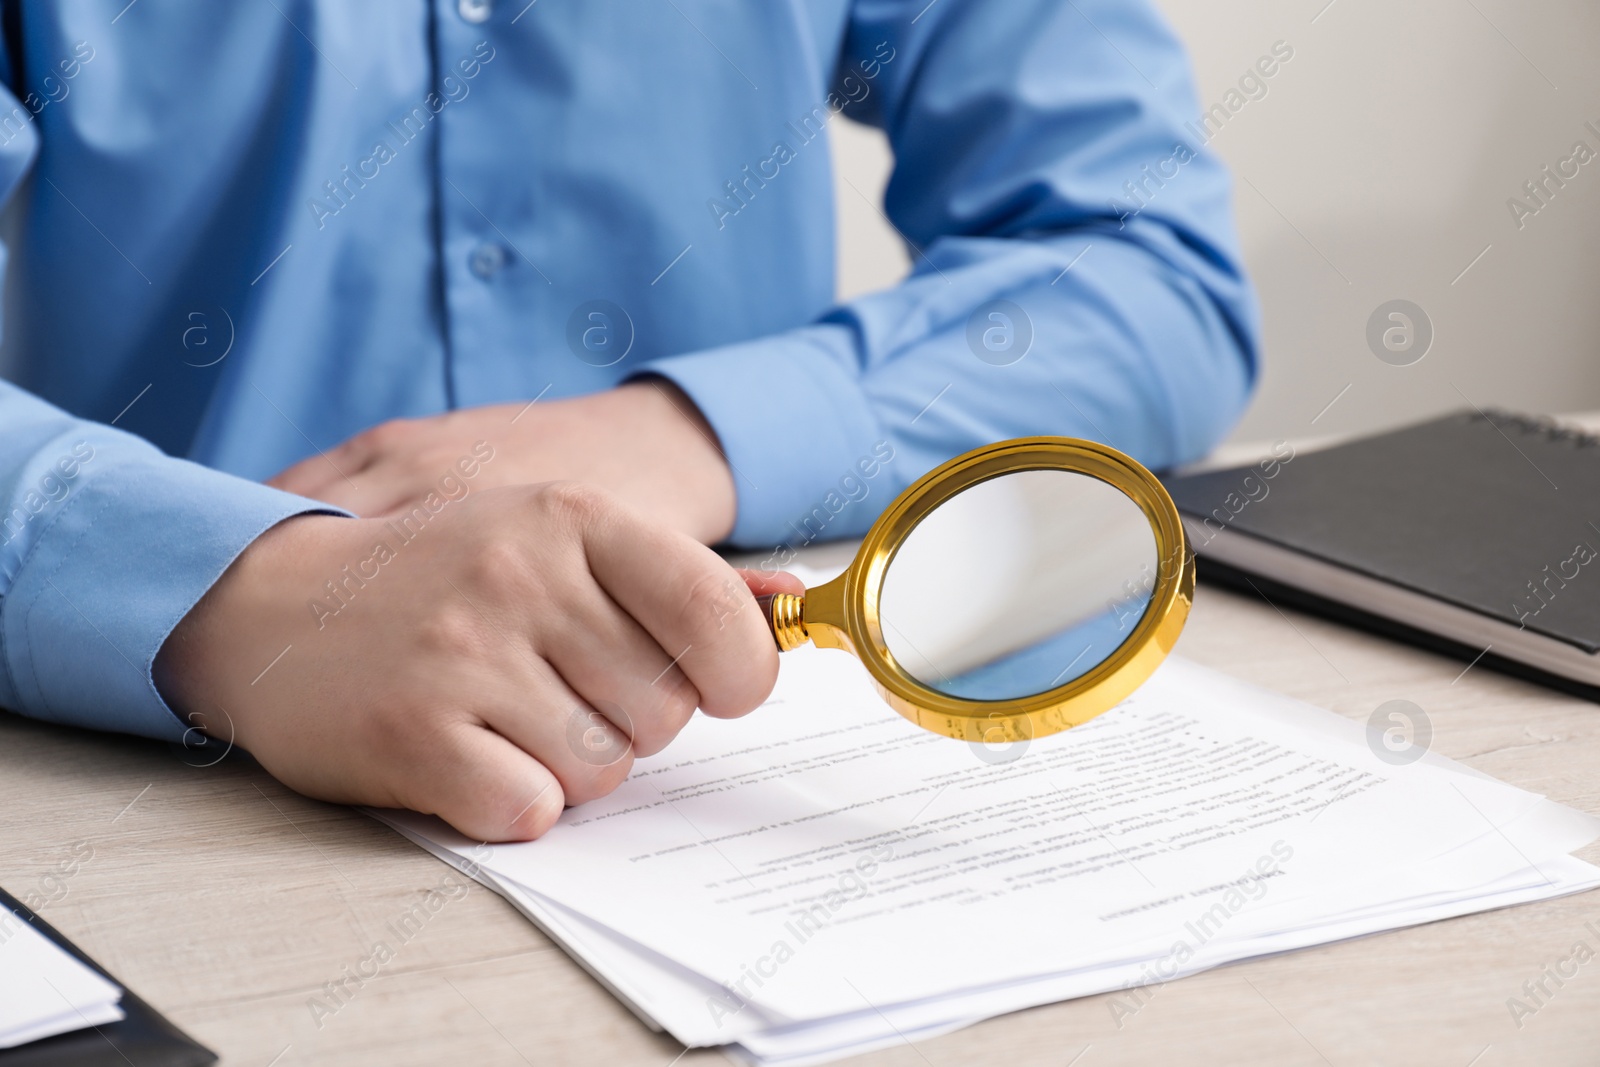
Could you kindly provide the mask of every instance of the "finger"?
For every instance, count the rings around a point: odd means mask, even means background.
[[[305,496],[312,496],[327,484],[330,475],[336,479],[339,475],[324,456],[319,454],[306,458],[265,480],[265,484],[271,487]]]
[[[295,464],[267,481],[270,486],[317,499],[325,499],[321,494],[342,483],[347,483],[371,466],[381,456],[381,450],[375,446],[374,430],[368,430],[347,439],[331,449],[323,450]]]
[[[554,776],[568,805],[579,805],[609,794],[626,779],[634,760],[633,742],[624,724],[614,723],[605,712],[589,704],[573,690],[557,672],[524,649],[528,660],[537,662],[537,669],[516,671],[517,685],[479,711],[486,724],[541,764]]]
[[[361,513],[363,517],[378,518],[392,518],[409,514],[415,508],[424,506],[430,487],[424,487],[420,490],[409,493],[395,484],[384,482],[387,488],[381,495],[375,492],[372,498],[375,502],[368,505]]]
[[[321,492],[357,472],[360,468],[352,466],[347,470],[331,453],[320,453],[302,460],[266,480],[266,484],[272,487],[316,499]]]
[[[702,698],[687,676],[655,639],[599,587],[589,586],[589,594],[578,604],[566,607],[562,613],[567,623],[543,639],[539,649],[564,679],[586,702],[631,736],[634,756],[650,756],[663,749],[689,721]]]
[[[319,491],[315,498],[350,511],[363,518],[394,516],[409,512],[420,500],[401,497],[396,487],[407,474],[390,464],[379,463],[365,468],[360,474],[349,478],[335,480]]]
[[[735,569],[754,596],[782,593],[802,595],[807,591],[804,583],[795,575],[782,571],[775,572],[743,568]]]
[[[437,765],[427,768],[423,774],[408,772],[395,792],[412,809],[440,816],[467,837],[481,841],[519,841],[535,839],[550,829],[561,815],[566,800],[558,780],[546,767],[505,738],[481,726],[464,721],[453,728],[439,749]]]
[[[729,717],[744,714],[760,704],[771,693],[778,671],[777,649],[747,586],[740,576],[711,550],[684,535],[659,528],[606,496],[559,486],[575,515],[593,574],[603,589],[673,657],[700,695],[700,708],[712,716]]]

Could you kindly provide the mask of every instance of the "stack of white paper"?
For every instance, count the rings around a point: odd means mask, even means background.
[[[921,731],[884,706],[851,656],[806,648],[785,655],[778,689],[767,705],[740,721],[697,718],[664,753],[638,762],[631,778],[610,797],[569,811],[541,841],[488,847],[465,839],[434,818],[405,813],[375,813],[421,845],[503,893],[638,1013],[690,1046],[724,1045],[753,1063],[800,1066],[929,1036],[1027,1006],[1121,989],[1110,1010],[1137,1011],[1153,985],[1225,962],[1596,887],[1600,870],[1567,855],[1600,835],[1599,821],[1431,755],[1401,767],[1376,758],[1357,724],[1173,658],[1125,704],[1086,725],[1011,751],[970,746]]]
[[[8,1048],[55,1035],[121,1020],[125,1016],[119,1005],[122,989],[88,968],[7,909],[0,907],[0,1048]]]

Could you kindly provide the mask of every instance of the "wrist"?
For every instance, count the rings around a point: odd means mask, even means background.
[[[640,424],[653,428],[641,441],[646,453],[639,460],[646,469],[655,468],[665,486],[672,486],[671,499],[663,502],[679,513],[677,526],[705,544],[718,544],[731,534],[737,513],[737,493],[733,475],[713,427],[687,393],[668,379],[653,376],[624,383],[614,392],[627,397],[642,417]]]
[[[306,598],[315,595],[315,568],[331,538],[342,540],[367,522],[326,515],[311,514],[291,517],[267,530],[242,552],[169,634],[155,658],[153,673],[158,692],[181,720],[204,731],[236,729],[238,742],[248,749],[246,730],[254,700],[253,683],[274,657],[307,633],[311,619],[305,605]]]

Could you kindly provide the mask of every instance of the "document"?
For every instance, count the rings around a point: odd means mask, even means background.
[[[118,1004],[122,991],[54,943],[8,909],[0,908],[0,1050],[60,1034],[120,1020],[125,1016]]]
[[[1600,885],[1600,871],[1566,854],[1600,835],[1600,822],[1432,756],[1398,767],[1373,754],[1357,724],[1173,658],[1119,708],[1068,732],[1011,746],[970,745],[923,732],[885,707],[852,656],[807,647],[785,654],[778,688],[765,706],[741,720],[696,719],[666,752],[638,761],[631,779],[608,798],[570,810],[540,842],[491,846],[465,840],[435,819],[401,813],[375,814],[508,896],[633,1007],[690,1045],[727,1044],[753,1062],[808,1064],[898,1041],[896,1034],[931,1034],[1032,1004],[1169,980],[1222,962]]]

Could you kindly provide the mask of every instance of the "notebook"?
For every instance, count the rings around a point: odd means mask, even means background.
[[[1600,439],[1538,419],[1474,410],[1308,453],[1282,443],[1256,465],[1165,479],[1200,560],[1199,574],[1280,601],[1316,610],[1600,701]]]

